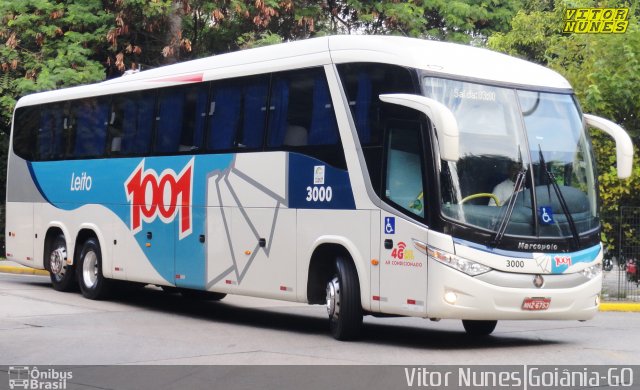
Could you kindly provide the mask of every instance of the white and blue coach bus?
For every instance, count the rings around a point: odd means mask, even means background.
[[[49,270],[54,289],[65,291],[77,284],[87,299],[103,299],[117,280],[167,286],[221,300],[227,293],[326,305],[334,338],[356,338],[365,314],[461,319],[468,334],[485,335],[493,331],[499,319],[532,319],[588,320],[597,312],[602,279],[597,187],[593,155],[585,126],[601,128],[617,140],[619,177],[631,175],[632,144],[624,130],[607,120],[582,114],[568,82],[557,73],[540,66],[483,49],[400,37],[332,36],[260,48],[171,65],[95,84],[34,94],[19,99],[15,110],[8,163],[6,242],[7,258],[33,268]]]

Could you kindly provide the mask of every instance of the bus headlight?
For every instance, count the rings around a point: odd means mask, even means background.
[[[476,276],[487,272],[491,270],[491,268],[486,266],[464,258],[427,246],[427,253],[429,257],[448,266],[471,276]]]
[[[601,263],[597,263],[582,270],[581,274],[589,279],[592,279],[597,276],[602,272],[602,267]]]

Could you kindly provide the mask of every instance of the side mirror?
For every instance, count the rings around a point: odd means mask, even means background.
[[[618,178],[623,179],[630,177],[632,172],[633,156],[633,146],[631,138],[622,127],[609,120],[589,114],[584,114],[585,123],[589,126],[604,131],[614,139],[616,144],[617,166]]]
[[[439,147],[440,156],[443,160],[450,161],[459,161],[459,131],[456,119],[451,111],[444,105],[430,98],[418,95],[406,94],[384,94],[378,96],[382,101],[387,103],[401,105],[424,113],[431,121],[436,131]]]

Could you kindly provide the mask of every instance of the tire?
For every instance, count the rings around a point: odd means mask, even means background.
[[[345,341],[356,339],[360,334],[363,319],[359,283],[355,267],[351,261],[344,258],[340,257],[335,260],[335,273],[327,283],[326,292],[326,305],[329,318],[331,335],[336,339]]]
[[[177,289],[183,297],[190,300],[199,301],[219,301],[226,297],[227,294],[207,291],[190,289],[184,288],[177,288]]]
[[[75,276],[75,267],[66,264],[67,254],[66,241],[64,235],[60,234],[54,239],[49,248],[45,260],[47,264],[45,268],[49,270],[52,286],[55,290],[65,292],[75,290],[77,287]]]
[[[466,332],[470,336],[485,337],[491,334],[495,329],[498,321],[492,320],[487,321],[475,320],[462,320],[463,326]]]
[[[111,282],[103,277],[101,257],[101,252],[99,244],[95,238],[89,238],[84,243],[78,259],[77,266],[78,283],[82,294],[86,299],[99,300],[107,298],[110,292]]]

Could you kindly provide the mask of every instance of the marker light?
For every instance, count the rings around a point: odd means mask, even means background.
[[[462,258],[434,248],[430,246],[427,246],[427,253],[429,257],[448,266],[471,276],[476,276],[487,272],[491,270],[491,268],[467,259]]]

